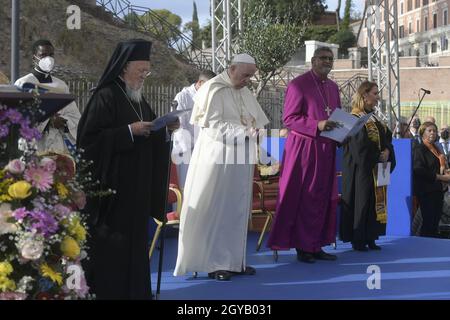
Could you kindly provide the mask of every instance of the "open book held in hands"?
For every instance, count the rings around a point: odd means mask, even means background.
[[[338,123],[337,127],[330,131],[322,131],[320,136],[328,138],[341,143],[348,137],[354,136],[359,132],[370,117],[372,113],[367,114],[359,118],[353,115],[346,112],[339,108],[336,108],[331,115],[328,120],[333,121]]]
[[[183,110],[176,110],[168,113],[160,117],[159,117],[152,121],[153,125],[151,129],[152,131],[156,131],[176,121],[179,117],[180,116],[186,113],[191,111],[193,109],[187,109]]]

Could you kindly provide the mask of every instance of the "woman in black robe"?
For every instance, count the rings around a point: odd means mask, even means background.
[[[414,145],[413,154],[413,165],[414,177],[413,182],[415,195],[418,199],[420,210],[423,220],[420,235],[424,237],[438,237],[439,222],[442,214],[443,208],[444,194],[450,181],[450,175],[448,171],[448,166],[445,155],[441,151],[435,144],[438,131],[437,126],[431,122],[424,122],[419,129],[419,134],[423,143]]]
[[[345,243],[351,241],[353,249],[358,251],[377,250],[381,249],[375,242],[379,236],[385,234],[387,218],[387,186],[377,187],[376,177],[379,162],[386,166],[389,161],[391,173],[395,167],[395,156],[392,141],[392,133],[382,122],[372,115],[360,132],[351,138],[348,143],[343,145],[342,180],[342,196],[341,203],[340,236]],[[365,81],[359,87],[353,98],[352,105],[352,115],[360,117],[373,111],[379,99],[377,83]]]

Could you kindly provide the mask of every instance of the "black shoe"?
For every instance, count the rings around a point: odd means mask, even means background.
[[[358,251],[368,251],[368,249],[366,245],[364,244],[355,244],[357,243],[353,244],[352,245],[353,250]]]
[[[302,253],[298,253],[297,256],[298,261],[308,263],[315,263],[316,260],[315,259],[312,253],[304,252],[300,252]]]
[[[233,274],[240,275],[255,275],[256,273],[256,269],[250,266],[246,266],[244,271],[238,272],[232,272]]]
[[[221,270],[209,273],[208,272],[208,277],[220,281],[228,281],[231,279],[232,275],[232,273],[228,271],[224,270]]]
[[[316,253],[313,253],[314,258],[318,260],[320,260],[333,261],[337,259],[337,257],[336,255],[328,254],[322,250]]]
[[[374,240],[370,241],[369,240],[367,244],[369,249],[374,250],[381,250],[381,247],[377,245],[376,245]]]

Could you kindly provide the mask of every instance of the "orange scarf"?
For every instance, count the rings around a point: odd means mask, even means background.
[[[445,155],[441,153],[439,149],[432,143],[429,142],[425,140],[423,140],[424,145],[433,153],[433,155],[437,157],[439,161],[440,165],[440,173],[441,175],[444,174],[446,167],[447,164]]]

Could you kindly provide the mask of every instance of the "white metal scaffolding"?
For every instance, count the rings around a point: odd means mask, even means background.
[[[210,0],[211,13],[212,51],[212,63],[213,71],[219,72],[226,68],[231,59],[234,52],[233,47],[233,41],[234,33],[238,33],[242,31],[243,14],[242,0]]]
[[[379,89],[382,104],[377,107],[377,114],[391,126],[395,123],[396,129],[396,136],[399,137],[401,128],[399,123],[400,115],[400,88],[398,30],[397,0],[368,0],[369,2],[366,18],[368,37],[368,70],[369,80],[377,82]]]

